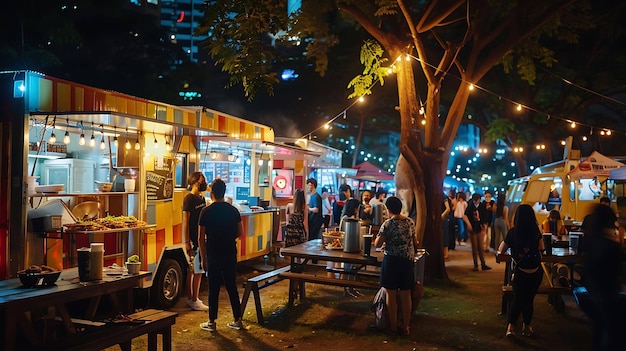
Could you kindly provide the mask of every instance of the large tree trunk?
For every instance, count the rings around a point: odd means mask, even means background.
[[[433,278],[447,278],[443,256],[443,248],[441,221],[440,215],[443,192],[443,150],[436,148],[423,147],[417,130],[419,121],[419,109],[412,66],[410,62],[406,63],[399,62],[397,69],[398,89],[401,120],[401,133],[400,148],[401,152],[396,169],[396,187],[399,196],[403,201],[405,208],[404,212],[414,218],[416,225],[416,232],[421,244],[430,254],[426,259],[425,280]],[[429,116],[430,123],[437,123],[437,118],[431,118],[439,113],[435,106],[428,112],[428,107],[432,105],[438,106],[438,97],[431,101],[427,101],[427,112]],[[437,91],[433,96],[439,96]],[[437,139],[430,142],[438,142]]]

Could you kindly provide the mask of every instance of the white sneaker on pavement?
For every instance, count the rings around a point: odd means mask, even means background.
[[[214,322],[208,321],[200,324],[200,328],[211,332],[215,332],[216,330],[216,323]]]
[[[241,320],[236,320],[238,321],[234,321],[227,324],[227,326],[233,329],[239,330],[243,328],[243,325]]]
[[[204,305],[202,301],[199,299],[195,301],[188,300],[187,303],[188,307],[196,311],[208,311],[208,306]]]

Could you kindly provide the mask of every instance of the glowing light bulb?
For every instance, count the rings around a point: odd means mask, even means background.
[[[521,111],[522,109],[522,105],[520,104],[518,104],[516,108],[518,110],[516,111]]]
[[[64,137],[63,141],[65,145],[71,144],[70,143],[71,141],[70,136],[68,131],[66,131]]]
[[[79,144],[81,145],[85,145],[86,142],[84,133],[81,133],[80,137],[79,138]]]
[[[128,150],[130,150],[132,146],[131,145],[130,141],[127,139],[125,144],[125,148]]]
[[[587,141],[588,140],[587,136],[583,136],[582,139],[583,141]]]
[[[157,149],[158,149],[158,145],[159,147],[157,139],[155,137],[154,142],[154,148]]]
[[[92,147],[96,146],[95,145],[95,136],[92,134],[90,138],[89,146],[90,145]]]
[[[114,146],[117,147],[118,147],[119,143],[117,135],[116,137],[115,135],[113,140],[114,142]]]
[[[48,141],[49,144],[55,144],[56,142],[56,136],[54,132],[52,132],[50,137]]]
[[[608,130],[605,132],[607,133],[605,134],[610,136],[612,132],[610,131],[612,130]]]
[[[472,84],[470,84],[468,88],[470,91],[474,90],[474,85]]]
[[[106,148],[106,144],[105,143],[104,138],[102,138],[100,144],[100,149],[103,150]]]
[[[570,128],[575,128],[576,126],[576,124],[573,120],[570,125],[572,127]]]
[[[135,142],[134,149],[136,150],[140,150],[140,144],[138,138],[137,138]]]

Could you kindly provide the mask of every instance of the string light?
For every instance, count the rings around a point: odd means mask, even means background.
[[[583,136],[582,139],[583,141],[587,141],[588,140],[587,136]]]
[[[469,90],[478,89],[497,97],[502,100],[507,101],[516,105],[516,110],[519,111],[526,109],[541,114],[545,114],[548,120],[550,119],[551,115],[543,111],[527,106],[508,98],[502,96],[482,87],[466,81]],[[603,98],[622,105],[626,105],[626,103],[596,92],[581,86],[575,84],[565,79],[542,67],[538,66],[547,73],[561,80],[570,85]],[[580,125],[593,128],[592,126],[578,122],[563,117],[553,116],[558,119],[566,122],[571,125]],[[423,63],[433,69],[438,69],[437,67],[427,62]],[[611,131],[609,129],[605,129],[603,135],[611,135]],[[406,57],[411,57],[417,61],[422,62],[419,58],[407,54]],[[448,74],[463,82],[464,80],[461,78],[452,74]],[[396,62],[400,60],[401,56],[396,59]],[[592,133],[591,129],[590,136]]]
[[[576,128],[576,122],[572,121],[570,125],[572,129]]]

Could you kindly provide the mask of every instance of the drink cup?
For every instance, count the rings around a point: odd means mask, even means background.
[[[546,252],[546,254],[551,255],[552,253],[552,234],[550,233],[544,233],[543,235],[543,239]]]
[[[135,191],[136,183],[135,179],[125,179],[124,182],[124,188],[126,192],[133,192]]]
[[[373,235],[363,235],[363,251],[365,256],[369,256],[371,252],[372,240]]]
[[[580,239],[579,235],[575,234],[570,234],[569,241],[569,245],[574,252],[575,252],[578,250],[579,244],[579,239]]]

